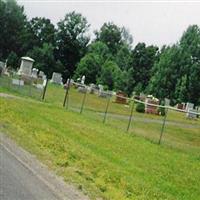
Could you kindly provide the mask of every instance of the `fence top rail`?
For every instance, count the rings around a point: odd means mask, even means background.
[[[121,96],[116,94],[112,94],[112,96],[118,97],[122,99],[125,99],[129,101],[133,101],[139,103],[141,103],[147,105],[161,108],[168,109],[184,113],[187,113],[196,115],[200,116],[200,112],[195,112],[188,110],[184,110],[172,107],[173,106],[166,106],[155,104],[149,103],[133,98]],[[78,86],[81,86],[88,87],[87,85],[79,83],[74,82],[72,83]],[[101,91],[101,93],[106,94],[109,96],[110,94],[111,96],[111,92],[103,91]],[[99,92],[99,90],[95,88],[93,88],[94,91]]]

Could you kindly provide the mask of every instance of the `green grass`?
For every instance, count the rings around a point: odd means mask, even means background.
[[[9,78],[4,77],[0,79],[0,92],[8,93],[25,97],[20,99],[0,98],[0,126],[3,131],[7,133],[21,145],[29,151],[34,154],[46,164],[53,169],[67,181],[75,183],[78,188],[88,193],[93,200],[99,197],[107,199],[199,199],[200,193],[199,187],[200,177],[200,120],[188,120],[184,113],[180,113],[170,110],[167,117],[167,122],[174,122],[178,124],[166,124],[164,131],[163,138],[161,146],[157,145],[160,135],[163,117],[154,115],[133,112],[133,118],[128,134],[126,131],[128,123],[128,117],[131,111],[131,105],[126,105],[116,104],[114,98],[111,100],[105,125],[102,123],[107,102],[107,99],[99,98],[97,95],[87,94],[82,116],[79,113],[83,98],[83,94],[79,93],[73,88],[70,89],[69,94],[68,110],[62,108],[65,92],[61,86],[53,84],[48,85],[45,102],[35,101],[30,98],[30,86],[20,87],[15,87],[9,84]],[[33,88],[32,98],[39,99],[42,94]],[[155,120],[150,122],[147,120]]]
[[[41,89],[37,89],[35,86],[31,85],[26,85],[26,84],[23,86],[13,85],[12,82],[12,77],[2,76],[0,76],[0,92],[8,93],[10,94],[14,94],[20,96],[26,97],[30,97],[38,100],[41,99],[42,91]],[[14,77],[17,78],[19,77]]]
[[[194,130],[194,136],[189,136],[188,128],[182,133],[183,129],[172,126],[168,127],[166,133],[178,140],[187,141],[196,147],[192,151],[184,145],[186,150],[176,148],[178,143],[172,148],[164,144],[160,146],[141,137],[135,136],[140,128],[144,134],[150,134],[157,130],[157,125],[143,125],[138,122],[132,125],[133,130],[128,134],[119,127],[119,121],[125,128],[127,121],[113,119],[108,117],[106,125],[100,123],[102,116],[90,111],[85,110],[82,115],[76,112],[68,111],[53,103],[44,103],[27,99],[20,99],[0,98],[1,129],[26,149],[37,156],[41,160],[60,175],[67,181],[75,183],[78,188],[88,193],[93,200],[99,197],[106,199],[126,200],[131,199],[178,199],[182,200],[190,199],[198,200],[200,195],[199,185],[200,177],[200,167],[199,132]]]
[[[65,92],[61,85],[49,84],[47,89],[46,96],[46,102],[51,103],[57,105],[62,105],[64,100]],[[87,94],[85,103],[84,108],[88,110],[94,111],[105,112],[107,101],[106,99],[98,97],[97,95],[91,94]],[[184,113],[177,112],[172,110],[169,110],[167,118],[169,121],[173,121],[186,124],[196,124],[200,125],[200,120],[190,120],[186,118],[186,114]],[[119,104],[115,103],[115,97],[113,97],[110,104],[108,112],[111,113],[119,114],[124,115],[130,115],[131,109],[131,105],[127,105]],[[84,94],[76,92],[78,91],[72,87],[69,92],[69,107],[73,107],[80,108],[82,103],[83,96]],[[135,112],[134,111],[134,116],[145,118],[154,119],[162,119],[162,117],[160,116],[148,114],[143,114]]]

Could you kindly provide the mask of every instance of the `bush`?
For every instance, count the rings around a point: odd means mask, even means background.
[[[161,107],[158,108],[158,112],[161,116],[165,116],[166,113],[165,108]]]
[[[142,113],[146,112],[145,111],[145,105],[142,103],[138,103],[136,106],[136,111]]]

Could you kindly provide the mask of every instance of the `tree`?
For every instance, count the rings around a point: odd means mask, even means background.
[[[75,71],[76,67],[77,64],[84,55],[86,51],[88,42],[89,42],[89,38],[86,34],[88,30],[89,26],[85,17],[78,13],[72,12],[68,14],[66,14],[65,18],[58,23],[58,28],[56,37],[57,41],[57,57],[62,63],[65,67],[65,70],[63,74],[65,81],[68,77],[73,75]]]
[[[112,60],[113,58],[113,57],[110,52],[109,49],[106,44],[100,41],[96,41],[98,42],[94,42],[89,45],[88,49],[88,53],[93,53],[99,56],[101,60],[102,61],[100,61],[102,65],[106,60]]]
[[[96,81],[99,76],[101,72],[101,60],[99,56],[93,53],[88,53],[83,57],[78,65],[78,66],[75,73],[75,78],[78,78],[83,76],[84,74],[86,77],[85,83],[96,83]]]
[[[43,47],[41,46],[45,43],[53,44],[51,45],[55,46],[55,31],[56,31],[54,26],[49,19],[38,17],[34,17],[36,18],[33,18],[29,21],[26,22],[24,32],[22,36],[23,42],[23,47],[22,47],[25,52],[35,47]]]
[[[111,22],[107,23],[104,23],[99,32],[96,31],[95,33],[96,35],[96,41],[100,41],[106,44],[112,54],[112,55],[116,55],[117,52],[119,47],[122,43],[121,28],[118,27],[118,26]]]
[[[181,38],[179,44],[180,42],[180,47],[185,50],[187,50],[191,54],[193,61],[196,61],[200,59],[200,28],[196,25],[192,25],[187,28],[187,29],[183,34]]]
[[[13,68],[13,69],[17,69],[19,66],[19,59],[16,53],[12,51],[8,56],[7,61],[7,66]]]
[[[171,47],[165,47],[161,53],[159,61],[155,63],[154,67],[153,67],[151,80],[149,86],[149,91],[153,94],[157,96],[158,98],[162,98],[166,97],[171,99],[172,104],[179,102],[193,102],[196,106],[200,104],[199,100],[200,92],[200,46],[200,30],[197,25],[193,25],[188,27],[188,29],[184,33],[179,42],[175,45]]]
[[[54,51],[54,47],[50,44],[44,43],[42,47],[34,47],[32,51],[31,49],[28,53],[28,56],[32,57],[35,60],[34,67],[38,69],[43,71],[47,76],[49,78],[51,78],[52,74],[55,70],[57,72],[61,72],[63,71],[63,67],[62,64],[57,61],[57,63],[56,63],[53,52]]]
[[[134,49],[132,53],[132,66],[133,70],[132,72],[133,78],[135,81],[135,83],[134,88],[135,86],[139,93],[140,92],[144,91],[148,85],[151,75],[151,71],[155,61],[157,60],[158,47],[154,46],[148,46],[146,47],[145,43],[138,43]]]
[[[22,45],[21,37],[23,33],[24,25],[26,20],[26,16],[25,16],[23,7],[22,7],[18,5],[17,4],[15,0],[10,0],[4,1],[0,0],[0,25],[1,29],[0,34],[0,59],[6,60],[5,59],[7,58],[11,51],[15,52],[18,56],[22,54],[21,49],[21,43]]]
[[[152,71],[152,76],[149,85],[149,92],[158,98],[162,99],[167,98],[168,98],[173,102],[175,98],[175,94],[174,94],[177,83],[180,68],[178,64],[181,54],[180,50],[179,50],[177,45],[174,45],[174,46],[166,48],[160,56],[159,61],[154,64]]]
[[[102,67],[101,75],[100,76],[98,80],[99,83],[108,87],[109,91],[110,90],[114,89],[117,77],[120,72],[120,70],[116,63],[112,61],[106,61]]]
[[[200,63],[198,62],[199,63],[194,63],[191,68],[190,72],[188,87],[188,100],[196,105],[200,105]]]
[[[130,48],[126,45],[122,45],[120,49],[118,51],[116,56],[116,60],[115,58],[117,64],[121,70],[125,70],[128,71],[131,67],[133,60],[132,62],[132,57]]]
[[[122,27],[121,30],[122,43],[127,46],[131,49],[131,46],[133,42],[133,38],[129,31],[129,30],[124,27]]]

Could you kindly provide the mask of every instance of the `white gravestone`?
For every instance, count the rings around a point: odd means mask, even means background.
[[[0,74],[3,74],[5,70],[5,63],[0,61]]]
[[[1,61],[0,62],[0,66],[1,68],[5,68],[5,63]]]
[[[84,84],[85,82],[85,75],[83,75],[81,80],[81,84]]]
[[[165,99],[165,106],[170,106],[170,99],[166,98]]]
[[[18,72],[18,74],[27,76],[31,76],[32,70],[32,68],[34,61],[32,58],[28,57],[22,57],[21,59],[21,63],[20,68]]]
[[[34,78],[38,78],[38,74],[37,76],[38,72],[38,69],[34,68],[33,67],[31,76]]]
[[[53,83],[61,84],[62,82],[62,77],[60,73],[53,72],[52,78],[51,81]]]
[[[16,79],[12,79],[12,84],[14,85],[23,86],[24,85],[24,81],[22,80]]]
[[[39,71],[39,77],[43,77],[45,75],[43,71]]]
[[[189,101],[186,105],[186,112],[187,110],[186,116],[189,118],[194,118],[197,116],[194,114],[189,112],[195,112],[197,111],[192,108],[194,108],[194,104],[193,103],[189,103]]]
[[[45,87],[47,83],[47,79],[43,80],[43,83],[41,84],[37,84],[36,87],[37,89],[41,89],[41,90],[45,88],[43,87]]]
[[[39,76],[38,74],[39,78],[42,78],[43,80],[47,79],[47,78],[44,72],[43,71],[39,71]]]

